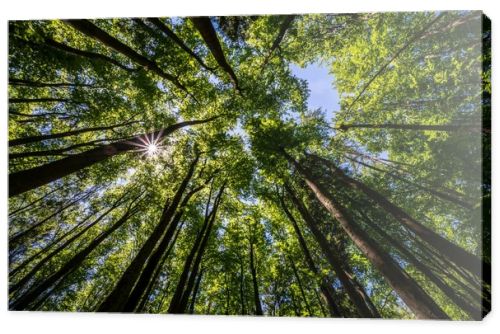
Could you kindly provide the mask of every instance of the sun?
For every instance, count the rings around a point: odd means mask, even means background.
[[[162,135],[162,131],[154,133],[145,136],[141,138],[138,138],[138,142],[132,142],[132,145],[138,146],[136,151],[142,152],[143,156],[151,158],[157,157],[163,151],[163,147],[162,143],[164,139]]]
[[[146,154],[151,157],[151,156],[155,156],[158,153],[159,149],[159,148],[156,143],[151,143],[147,145],[146,150]]]

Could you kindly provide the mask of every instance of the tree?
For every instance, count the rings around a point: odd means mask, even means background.
[[[98,147],[67,158],[52,162],[48,164],[15,173],[9,176],[9,196],[14,196],[53,181],[84,168],[113,156],[119,154],[134,150],[148,150],[145,144],[146,138],[155,138],[155,140],[161,140],[166,136],[179,129],[186,126],[204,123],[210,121],[211,119],[206,120],[188,121],[176,124],[149,134],[141,135],[136,136],[130,139]]]
[[[399,318],[480,320],[491,308],[490,210],[491,206],[490,154],[491,142],[491,35],[488,20],[476,11],[442,12],[329,14],[9,21],[9,308],[15,310],[126,312],[285,316]],[[318,68],[330,73],[331,81],[320,88],[338,92],[339,107],[313,109],[310,102],[318,86],[301,76]]]

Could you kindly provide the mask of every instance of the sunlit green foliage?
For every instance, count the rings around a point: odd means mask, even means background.
[[[487,266],[482,273],[459,266],[415,233],[360,189],[348,186],[328,164],[312,157],[324,158],[352,178],[358,180],[423,225],[489,265],[489,196],[490,100],[489,31],[479,12],[410,13],[229,17],[211,18],[222,51],[239,82],[239,91],[220,64],[206,35],[188,18],[163,18],[159,20],[183,43],[183,47],[148,19],[99,19],[88,21],[164,71],[162,76],[150,65],[141,65],[134,58],[60,20],[9,22],[9,174],[14,175],[73,156],[93,157],[85,152],[138,137],[145,144],[121,154],[109,152],[106,159],[10,198],[9,211],[10,308],[15,309],[73,311],[97,311],[159,225],[195,158],[200,157],[183,195],[198,188],[184,207],[177,207],[174,213],[184,212],[166,249],[157,260],[145,291],[133,312],[167,313],[191,253],[201,258],[191,289],[183,313],[242,315],[262,314],[276,316],[363,317],[334,269],[319,241],[284,188],[289,184],[313,217],[329,248],[342,259],[342,267],[381,318],[422,318],[405,300],[334,216],[328,213],[291,159],[295,159],[348,212],[354,222],[397,264],[450,319],[477,319],[489,309],[490,291]],[[331,69],[332,85],[340,94],[340,107],[329,120],[325,110],[308,109],[308,82],[294,76],[291,65],[305,66],[318,62]],[[101,236],[101,241],[31,301],[27,296]],[[166,136],[148,137],[144,135],[186,120],[209,120],[202,124],[183,127]],[[288,207],[297,224],[316,268],[312,269],[299,236],[283,206]],[[211,209],[215,217],[205,245],[197,245],[198,236],[203,236]],[[329,285],[337,312],[324,299],[324,284]],[[216,207],[216,194],[222,189],[220,207]],[[124,215],[128,218],[114,230],[113,226]],[[438,280],[453,291],[446,294]],[[161,246],[158,238],[152,252]]]

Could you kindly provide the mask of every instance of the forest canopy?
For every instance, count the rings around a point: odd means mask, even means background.
[[[9,21],[9,309],[18,310],[381,318],[481,320],[491,307],[490,212],[490,170],[491,32],[488,19],[476,11],[432,12],[201,17],[41,20]],[[296,75],[293,67],[307,68],[313,65],[329,69],[329,91],[339,93],[338,110],[309,107],[311,91],[310,83]]]

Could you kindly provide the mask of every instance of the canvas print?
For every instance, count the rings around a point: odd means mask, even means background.
[[[8,41],[9,231],[9,310],[16,311],[119,312],[174,314],[466,320],[481,320],[491,308],[490,209],[490,93],[490,21],[479,11],[423,12],[272,15],[248,16],[56,19],[10,21]]]

